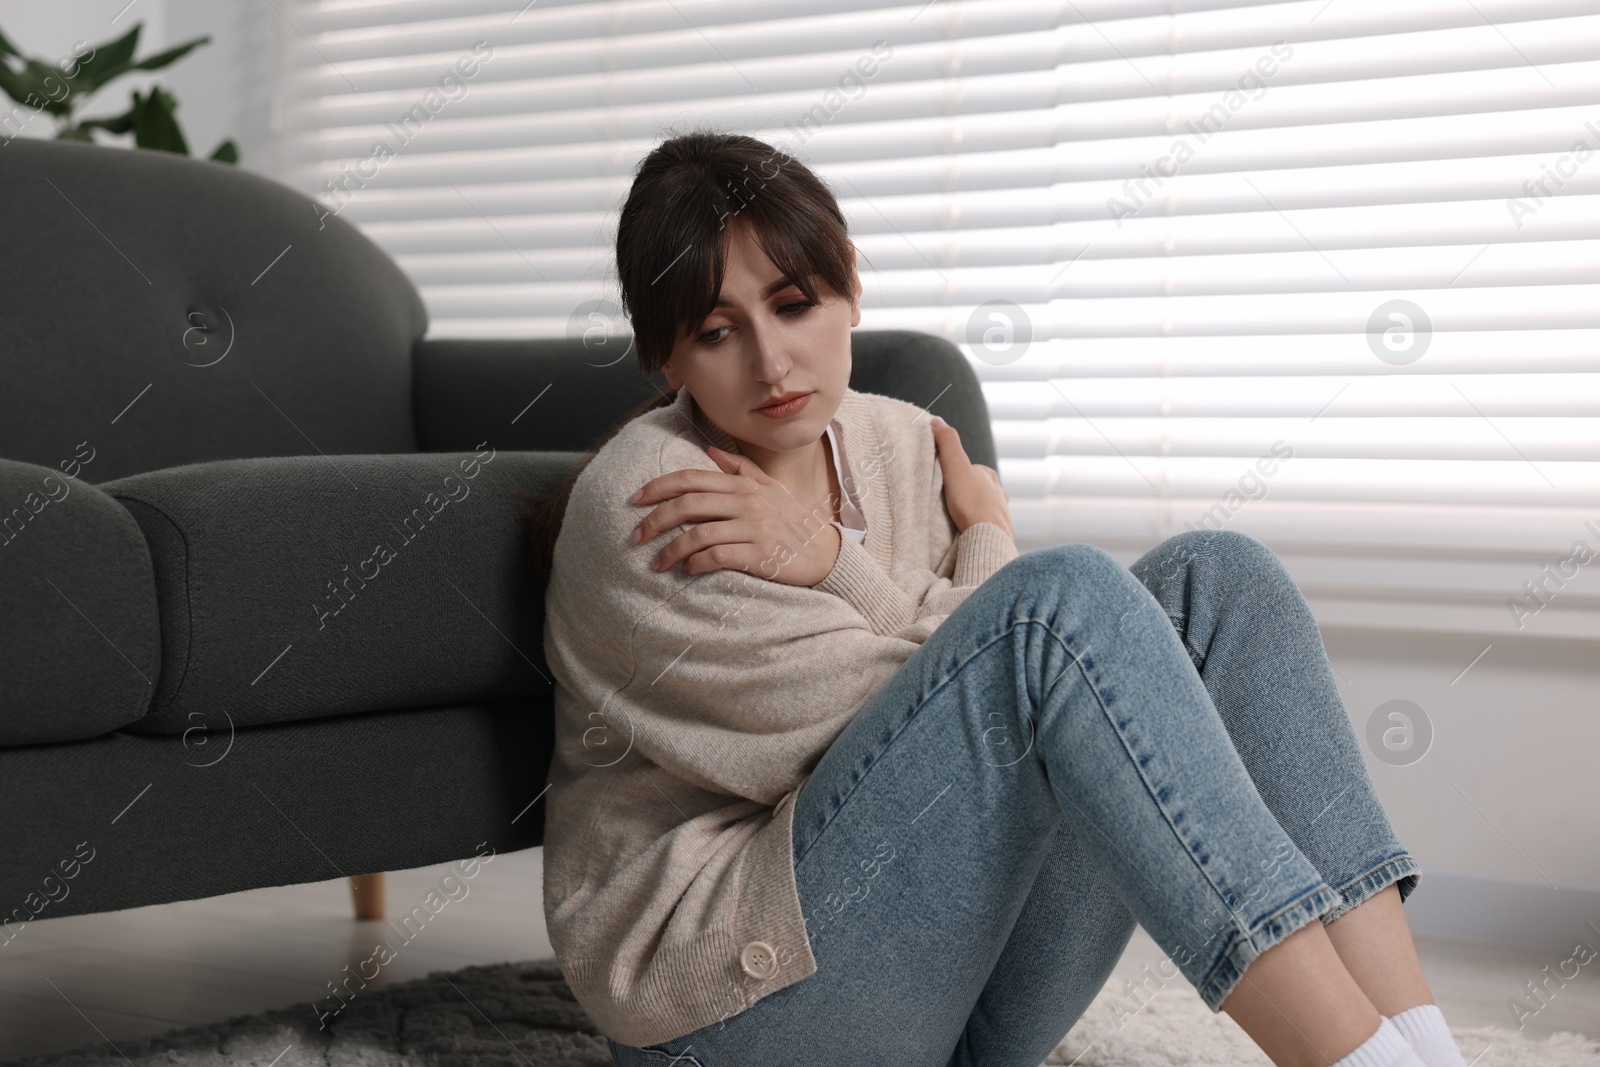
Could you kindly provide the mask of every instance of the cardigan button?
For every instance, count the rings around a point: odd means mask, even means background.
[[[742,969],[752,977],[763,980],[773,977],[778,972],[778,964],[775,951],[771,945],[761,941],[752,941],[744,946],[741,952],[740,961]]]

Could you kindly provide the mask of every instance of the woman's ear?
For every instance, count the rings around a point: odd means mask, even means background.
[[[669,361],[662,365],[661,369],[667,380],[670,387],[675,390],[681,387],[681,382],[678,378]]]

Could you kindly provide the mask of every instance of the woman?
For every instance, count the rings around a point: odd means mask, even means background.
[[[748,136],[698,132],[666,140],[642,161],[618,222],[616,261],[642,372],[662,371],[672,389],[623,422],[546,508],[533,542],[548,607],[543,644],[556,684],[557,746],[547,795],[545,917],[565,977],[622,1064],[1039,1065],[1105,983],[1137,921],[1213,1010],[1227,1011],[1277,1064],[1373,1067],[1461,1064],[1421,972],[1399,905],[1421,876],[1376,798],[1307,605],[1277,559],[1257,540],[1231,532],[1179,534],[1125,568],[1093,545],[1062,545],[1018,555],[997,472],[968,460],[955,430],[906,402],[847,388],[861,286],[843,216],[827,187],[795,159]]]

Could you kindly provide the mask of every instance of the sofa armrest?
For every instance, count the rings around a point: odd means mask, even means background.
[[[355,712],[458,703],[537,693],[550,684],[542,656],[543,601],[532,585],[518,487],[537,493],[551,490],[570,472],[575,455],[502,451],[485,441],[475,453],[309,456],[214,461],[147,472],[102,484],[139,522],[151,549],[161,610],[163,671],[153,707],[131,730],[172,734],[195,726],[244,726]]]
[[[155,693],[160,667],[160,636],[153,564],[140,529],[111,496],[80,478],[46,467],[0,458],[0,658],[0,746],[79,740],[97,736],[143,717]]]

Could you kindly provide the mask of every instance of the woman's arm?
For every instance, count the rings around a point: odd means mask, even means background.
[[[876,559],[852,538],[841,535],[840,554],[834,568],[816,588],[836,594],[857,609],[868,620],[875,633],[892,635],[920,644],[942,618],[955,610],[971,591],[1018,554],[1010,533],[991,522],[980,522],[951,539],[951,529],[944,533],[945,550],[941,554],[951,567],[947,574],[936,574],[919,601],[895,583]],[[930,497],[938,514],[932,518],[934,531],[950,521],[937,492]]]
[[[720,569],[690,576],[681,565],[660,572],[649,566],[657,551],[685,528],[682,523],[639,545],[630,540],[638,510],[627,500],[642,478],[635,464],[594,461],[573,489],[556,552],[545,610],[551,669],[589,708],[587,729],[598,742],[586,762],[602,767],[620,750],[639,754],[704,789],[772,804],[801,783],[832,740],[917,648],[908,638],[876,632],[861,612],[841,597],[820,589],[766,580],[740,570]],[[708,461],[685,442],[682,449],[667,447],[646,477]]]

